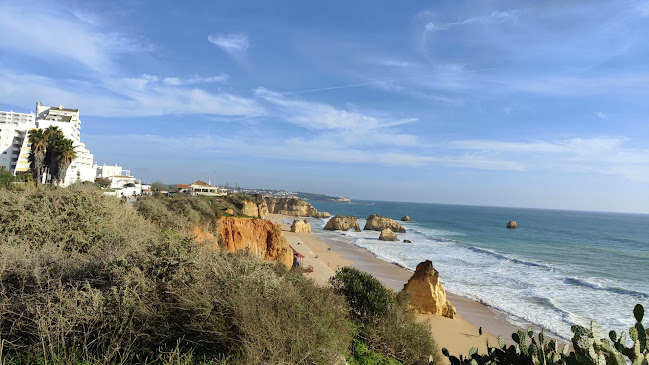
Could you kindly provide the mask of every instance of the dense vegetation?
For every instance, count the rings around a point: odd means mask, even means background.
[[[210,227],[221,212],[218,201],[194,197],[152,197],[141,199],[132,207],[115,198],[105,196],[95,186],[78,184],[66,189],[25,185],[17,189],[0,189],[0,347],[0,363],[234,363],[238,364],[281,363],[333,364],[348,361],[352,364],[417,364],[429,356],[429,333],[419,331],[398,298],[392,293],[382,298],[388,302],[389,310],[363,319],[351,314],[359,312],[348,304],[349,292],[342,296],[332,289],[319,287],[296,271],[286,270],[282,265],[261,262],[251,255],[204,248],[190,237],[187,229],[196,224]],[[407,334],[427,336],[422,341],[408,339]],[[347,285],[339,280],[338,290]]]
[[[435,363],[440,363],[441,357],[432,336],[428,324],[417,322],[413,313],[407,308],[409,297],[405,291],[397,294],[386,288],[375,278],[371,275],[351,267],[340,268],[331,281],[334,291],[345,298],[350,308],[350,314],[357,326],[358,336],[368,348],[388,358],[396,359],[406,364],[427,364],[431,354]]]

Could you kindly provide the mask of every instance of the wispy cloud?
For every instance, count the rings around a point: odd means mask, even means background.
[[[196,75],[186,78],[171,77],[167,77],[162,80],[164,84],[177,86],[184,85],[204,84],[209,83],[221,83],[227,81],[230,77],[226,74],[222,74],[215,76],[207,77],[203,77]]]
[[[638,14],[642,16],[649,16],[649,1],[645,0],[643,0],[637,7]]]
[[[281,115],[286,120],[292,123],[308,129],[343,129],[347,130],[354,129],[373,130],[371,129],[385,128],[398,125],[416,122],[418,118],[409,118],[393,120],[384,120],[358,112],[339,109],[327,104],[288,97],[280,93],[263,88],[256,88],[255,95],[271,104],[276,110],[277,115]]]
[[[522,12],[522,10],[515,9],[513,10],[508,10],[494,11],[487,15],[477,16],[453,22],[441,23],[436,24],[433,22],[429,22],[424,25],[424,31],[427,32],[445,30],[455,27],[460,26],[474,24],[495,24],[507,21],[513,21],[517,19]],[[422,14],[426,13],[419,13]]]
[[[259,116],[264,114],[264,109],[256,100],[222,92],[211,92],[195,87],[190,87],[192,83],[179,85],[163,81],[169,79],[147,74],[136,77],[107,78],[102,80],[84,81],[55,79],[39,75],[18,73],[7,70],[0,69],[0,97],[5,103],[15,105],[31,105],[35,98],[45,103],[71,105],[79,108],[87,115],[110,117],[130,117],[175,114],[202,114],[218,116]]]
[[[99,73],[110,73],[115,71],[116,64],[115,60],[119,55],[147,51],[151,47],[142,44],[122,34],[114,32],[109,32],[97,26],[96,22],[86,15],[76,14],[76,16],[57,7],[33,6],[29,8],[29,14],[27,18],[23,8],[4,3],[0,5],[0,34],[5,35],[0,38],[0,47],[51,63],[75,62]]]
[[[230,34],[213,34],[208,36],[208,41],[218,46],[228,53],[240,53],[246,51],[250,46],[248,36],[242,33],[232,33]]]
[[[493,159],[504,155],[531,170],[545,169],[554,171],[575,172],[584,172],[622,176],[630,180],[643,181],[649,181],[649,149],[637,148],[627,146],[629,139],[622,137],[595,137],[593,138],[576,138],[547,141],[536,141],[514,142],[491,140],[460,140],[449,143],[448,147],[463,150],[476,150]]]
[[[608,115],[603,112],[599,111],[597,112],[595,112],[596,117],[598,117],[600,119],[607,119],[608,117]]]

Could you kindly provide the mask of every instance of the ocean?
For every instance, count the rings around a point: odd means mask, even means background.
[[[385,261],[396,263],[412,270],[423,260],[432,260],[447,291],[476,300],[506,314],[508,321],[517,326],[533,323],[566,340],[572,337],[571,324],[587,325],[595,318],[604,332],[626,330],[635,323],[631,312],[635,304],[640,303],[649,311],[649,215],[473,206],[388,202],[365,202],[343,203],[320,201],[309,201],[316,209],[336,214],[357,216],[362,229],[367,217],[373,213],[399,220],[404,215],[409,215],[413,222],[401,222],[408,232],[399,235],[400,242],[378,241],[379,232],[369,231],[356,232],[322,231],[327,219],[310,219],[314,232],[324,237],[341,239],[371,252]],[[505,228],[509,219],[518,222],[518,229]],[[403,243],[404,238],[413,243]]]

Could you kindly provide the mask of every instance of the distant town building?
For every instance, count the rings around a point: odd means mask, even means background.
[[[110,181],[110,183],[107,187],[112,190],[113,190],[110,195],[121,196],[132,196],[136,195],[147,194],[151,189],[151,185],[142,184],[141,180],[138,181],[133,175],[132,177],[130,170],[126,170],[117,165],[97,165],[95,162],[94,166],[96,179],[104,179]]]

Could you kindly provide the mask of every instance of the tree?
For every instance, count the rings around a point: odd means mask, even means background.
[[[41,129],[34,129],[29,132],[29,141],[31,145],[31,150],[29,155],[30,167],[33,179],[35,180],[37,186],[40,186],[45,165],[46,152],[48,144],[48,140],[45,132]]]
[[[50,177],[50,183],[55,183],[58,175],[59,166],[57,156],[57,152],[61,147],[62,143],[65,138],[62,131],[56,126],[49,126],[44,132],[47,139],[47,148],[45,156],[45,163],[49,173]]]
[[[54,152],[58,167],[56,176],[57,184],[64,182],[67,171],[71,163],[76,157],[76,153],[75,148],[72,140],[64,138],[57,147],[57,148]]]

